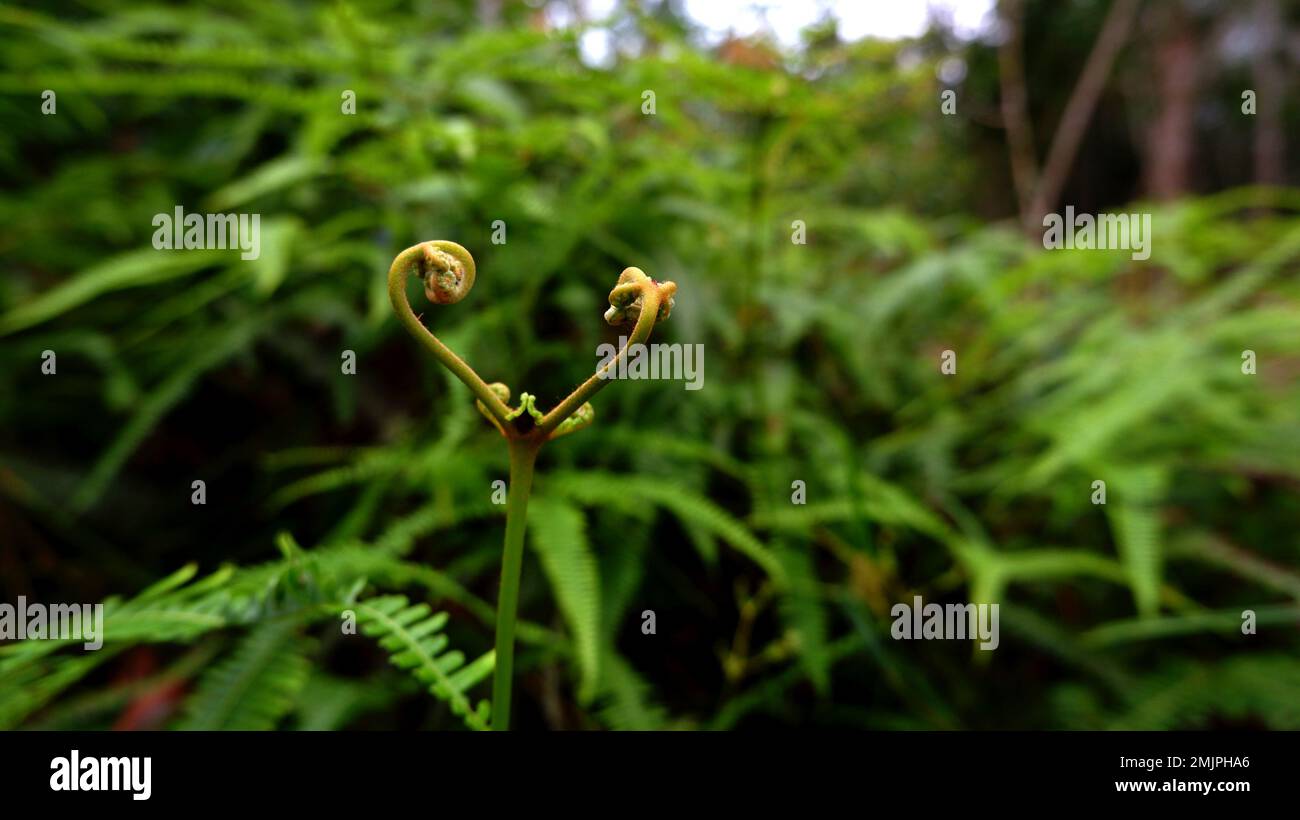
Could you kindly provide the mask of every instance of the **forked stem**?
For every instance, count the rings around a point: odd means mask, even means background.
[[[609,298],[611,307],[605,318],[613,325],[636,319],[632,334],[617,355],[544,416],[534,407],[535,397],[522,392],[518,408],[508,407],[509,389],[505,384],[487,384],[469,365],[440,341],[411,309],[406,293],[409,276],[417,275],[425,285],[425,294],[435,305],[459,302],[472,288],[476,273],[474,260],[467,250],[454,242],[437,240],[410,247],[398,254],[389,271],[388,291],[396,316],[410,333],[473,392],[480,408],[509,443],[510,467],[506,527],[497,614],[491,729],[508,730],[511,715],[515,633],[528,504],[537,454],[544,442],[589,425],[594,411],[586,402],[606,385],[608,376],[635,344],[646,342],[657,321],[668,318],[677,286],[671,282],[656,282],[638,268],[625,268]]]

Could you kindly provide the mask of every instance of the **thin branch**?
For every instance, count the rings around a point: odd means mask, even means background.
[[[1037,227],[1030,219],[1034,192],[1037,185],[1037,162],[1031,123],[1027,109],[1027,96],[1023,62],[1023,8],[1021,0],[1001,0],[1000,14],[1007,33],[998,50],[1001,119],[1007,136],[1012,176],[1022,223],[1031,231]]]
[[[1108,12],[1082,73],[1071,95],[1054,135],[1037,188],[1030,214],[1032,225],[1041,226],[1042,217],[1056,204],[1100,95],[1104,88],[1116,58],[1128,38],[1140,4],[1140,0],[1115,0]]]

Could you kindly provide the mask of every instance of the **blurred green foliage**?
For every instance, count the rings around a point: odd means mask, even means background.
[[[917,728],[1300,726],[1300,540],[1300,223],[1298,191],[1241,189],[1164,205],[1123,206],[1153,212],[1152,258],[1135,263],[1126,251],[1043,251],[1006,224],[973,217],[982,182],[968,125],[940,114],[933,58],[900,62],[899,44],[816,39],[794,57],[749,40],[702,50],[671,15],[630,12],[646,47],[608,70],[583,63],[574,31],[544,31],[530,8],[509,6],[498,25],[480,26],[471,3],[235,3],[212,7],[97,4],[0,9],[0,255],[0,555],[2,600],[109,601],[105,650],[91,654],[53,642],[0,646],[0,726],[124,726],[144,696],[168,693],[160,724],[196,727],[455,727],[489,659],[503,510],[489,501],[506,453],[462,386],[423,357],[390,317],[383,276],[396,252],[422,239],[451,238],[475,253],[479,284],[462,304],[425,311],[425,320],[484,376],[536,394],[547,408],[595,368],[597,346],[618,336],[600,320],[615,275],[628,264],[680,285],[676,309],[655,340],[705,344],[705,388],[632,380],[598,396],[596,425],[547,449],[536,485],[523,590],[517,726],[633,728],[805,725]],[[408,601],[369,596],[399,592],[450,612],[449,641],[477,660],[453,698],[422,657],[394,658],[422,682],[385,668],[384,655],[410,649],[389,630],[381,646],[339,633],[338,612],[370,602],[370,624]],[[890,606],[912,598],[1001,603],[1002,646],[890,641]],[[175,209],[261,214],[261,258],[245,263],[235,251],[153,251],[151,218]],[[40,114],[42,90],[57,92],[57,116]],[[190,505],[192,480],[207,482],[207,505]],[[941,351],[957,352],[957,375],[939,373]],[[1241,634],[1244,608],[1257,610],[1258,635]],[[43,350],[57,352],[57,376],[41,375]],[[342,351],[357,352],[357,375],[340,374]],[[656,612],[657,635],[641,634],[642,610]],[[1244,349],[1256,351],[1258,375],[1241,373]],[[791,504],[793,481],[806,482],[807,505]],[[1107,482],[1107,505],[1090,503],[1097,479]],[[494,220],[507,225],[507,243],[490,243]]]

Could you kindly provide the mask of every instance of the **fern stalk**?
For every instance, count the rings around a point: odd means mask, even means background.
[[[528,504],[538,447],[530,441],[515,439],[510,442],[510,472],[507,502],[507,514],[495,639],[496,663],[494,674],[492,726],[495,731],[508,728],[510,718],[514,640]]]

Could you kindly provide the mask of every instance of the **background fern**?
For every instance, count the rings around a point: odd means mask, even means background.
[[[205,674],[187,705],[189,714],[176,728],[191,730],[271,730],[293,707],[307,680],[310,668],[308,657],[309,646],[298,633],[293,620],[267,621],[250,632],[228,659]]]
[[[424,604],[409,605],[405,596],[385,596],[356,603],[356,616],[364,633],[377,639],[382,647],[391,653],[391,663],[410,672],[436,697],[448,702],[453,713],[463,718],[470,729],[487,730],[491,704],[484,699],[472,707],[465,695],[465,691],[492,674],[494,655],[490,652],[467,665],[460,650],[447,650],[448,640],[441,632],[448,619],[447,613],[430,614],[432,609]]]
[[[1060,200],[1082,212],[1150,212],[1155,233],[1147,261],[1123,251],[1047,251],[1022,232],[1002,127],[995,44],[935,23],[921,39],[845,41],[828,21],[791,48],[743,35],[716,42],[672,3],[617,3],[609,21],[562,13],[573,4],[249,2],[212,7],[51,2],[0,6],[0,601],[104,602],[105,648],[86,654],[75,640],[0,645],[0,728],[243,726],[317,729],[478,728],[494,623],[504,509],[491,496],[509,464],[464,387],[420,355],[392,322],[382,274],[401,247],[442,236],[472,249],[481,271],[473,297],[426,320],[482,373],[552,403],[595,367],[597,345],[618,339],[600,320],[611,275],[629,264],[679,284],[682,297],[655,341],[705,345],[704,389],[630,380],[598,396],[596,425],[542,454],[523,576],[515,721],[520,727],[648,729],[821,726],[881,729],[1292,727],[1299,697],[1300,345],[1299,96],[1290,70],[1278,123],[1289,163],[1280,184],[1254,185],[1254,119],[1235,114],[1246,67],[1206,40],[1189,134],[1200,151],[1182,197],[1134,202],[1151,163],[1152,60],[1169,28],[1145,18],[1109,80]],[[1026,0],[1026,70],[1034,132],[1048,140],[1107,4]],[[890,606],[913,598],[1001,603],[1003,636],[998,652],[889,639]],[[261,256],[250,262],[229,251],[153,251],[151,217],[176,208],[262,214]],[[1204,32],[1253,31],[1237,4],[1200,4]],[[610,38],[612,66],[593,65],[580,46],[589,30]],[[935,103],[944,89],[958,90],[958,115],[945,117]],[[39,113],[43,90],[57,89],[58,115]],[[956,375],[938,373],[942,350],[958,352]],[[43,350],[58,352],[57,376],[40,373]],[[654,117],[639,110],[645,89],[659,93]],[[195,479],[206,481],[207,505],[189,503]],[[1245,609],[1258,614],[1258,634],[1240,632]],[[1107,481],[1107,506],[1090,503],[1097,479]],[[342,91],[356,92],[356,115],[341,113]],[[361,635],[341,630],[347,610],[358,614]],[[1257,374],[1241,372],[1243,350],[1257,354]],[[356,353],[356,374],[340,373],[343,351]],[[793,481],[805,482],[807,504],[791,503]]]

